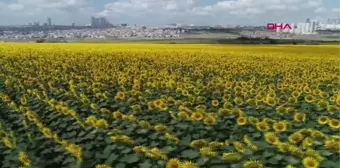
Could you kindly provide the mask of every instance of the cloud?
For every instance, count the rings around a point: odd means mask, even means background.
[[[252,18],[264,22],[270,20],[270,21],[277,20],[296,21],[300,18],[300,21],[305,20],[306,17],[314,17],[310,15],[316,12],[320,13],[323,9],[323,0],[227,0],[215,1],[215,3],[202,5],[196,0],[119,0],[105,5],[104,9],[97,15],[105,16],[113,20],[117,21],[122,18],[125,20],[136,20],[144,18],[144,22],[149,23],[160,22],[165,23],[181,21],[186,19],[187,22],[198,20],[202,23],[225,22],[225,23],[233,21],[234,23],[247,22],[244,18]]]
[[[41,22],[46,22],[47,17],[52,17],[52,21],[57,24],[70,24],[73,22],[86,22],[95,11],[92,7],[88,6],[88,0],[11,0],[7,2],[0,2],[0,24],[26,24],[30,22],[40,21]]]
[[[305,18],[328,17],[337,17],[333,15],[340,10],[337,6],[333,6],[333,10],[325,6],[325,2],[330,0],[205,0],[204,4],[202,0],[118,0],[105,4],[101,4],[96,0],[8,0],[4,2],[0,0],[0,23],[6,22],[7,23],[25,22],[37,20],[46,20],[46,17],[52,17],[53,21],[63,23],[77,22],[78,23],[89,23],[91,15],[105,16],[114,23],[119,23],[156,24],[164,24],[176,22],[180,23],[209,24],[249,24],[247,23],[261,24],[274,21],[287,22],[300,22],[305,20]]]

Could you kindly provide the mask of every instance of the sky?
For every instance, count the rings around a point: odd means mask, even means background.
[[[79,25],[89,24],[91,16],[105,16],[112,24],[120,24],[122,23],[144,25],[161,25],[173,23],[203,25],[231,24],[248,25],[265,25],[270,22],[283,23],[294,23],[303,22],[308,18],[315,19],[323,21],[329,18],[340,18],[340,7],[338,0],[0,0],[0,25],[19,25],[26,24],[37,21],[41,23],[46,23],[48,17],[52,18],[53,24],[70,24],[75,23]]]

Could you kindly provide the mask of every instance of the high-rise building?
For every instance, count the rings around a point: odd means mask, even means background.
[[[311,23],[310,20],[310,18],[307,18],[306,21],[306,23]]]
[[[311,24],[311,30],[310,30],[312,34],[315,34],[317,25],[317,21],[315,20],[313,20]]]
[[[48,26],[52,26],[52,19],[50,18],[48,18],[47,21]]]
[[[103,17],[97,18],[95,17],[91,17],[91,27],[96,28],[106,28],[111,26],[111,24],[106,20],[107,19]]]

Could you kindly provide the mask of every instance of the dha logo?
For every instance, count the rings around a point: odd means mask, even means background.
[[[291,29],[293,28],[289,25],[291,24],[281,24],[283,23],[279,24],[273,23],[268,23],[267,26],[267,30],[274,30],[281,29],[282,30],[287,29]]]

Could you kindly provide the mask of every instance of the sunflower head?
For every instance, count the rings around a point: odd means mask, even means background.
[[[340,121],[336,119],[332,119],[330,120],[329,120],[328,124],[331,128],[335,129],[339,129],[340,127]]]
[[[327,124],[329,120],[328,116],[320,116],[318,119],[318,123],[322,125],[323,125]]]
[[[294,120],[298,122],[304,122],[306,118],[306,114],[304,113],[296,113],[294,116]]]
[[[204,119],[204,123],[207,125],[215,125],[216,123],[216,118],[213,116],[210,115],[208,116]]]
[[[190,161],[186,161],[181,164],[181,168],[198,168],[198,166],[194,163]]]
[[[315,97],[311,95],[306,95],[308,96],[304,96],[306,97],[304,98],[306,102],[311,103],[315,101]]]
[[[235,162],[240,161],[243,157],[241,154],[232,152],[228,152],[230,153],[223,153],[222,160],[226,161],[227,162]]]
[[[191,114],[191,119],[195,121],[199,121],[203,119],[203,114],[200,112],[195,112]]]
[[[305,158],[304,158],[302,162],[305,168],[317,168],[319,167],[319,163],[315,158],[311,157],[307,157]]]
[[[264,168],[264,166],[260,161],[256,160],[248,160],[250,161],[246,161],[243,165],[243,168]]]
[[[273,125],[273,130],[274,128],[275,132],[282,132],[286,131],[287,127],[286,123],[282,122],[275,122]]]
[[[270,128],[268,124],[266,123],[268,122],[260,121],[262,122],[258,122],[256,125],[256,128],[260,131],[268,131]]]
[[[273,133],[268,132],[270,133],[265,133],[265,139],[267,143],[272,144],[278,144],[276,143],[280,142],[278,137]]]
[[[95,168],[113,168],[111,166],[103,164],[98,164],[100,165],[96,165]]]
[[[237,123],[237,124],[241,126],[246,124],[247,122],[247,121],[246,117],[240,116],[239,118],[238,116]]]
[[[167,161],[166,168],[180,168],[181,164],[180,160],[177,158],[174,158],[170,159]]]

